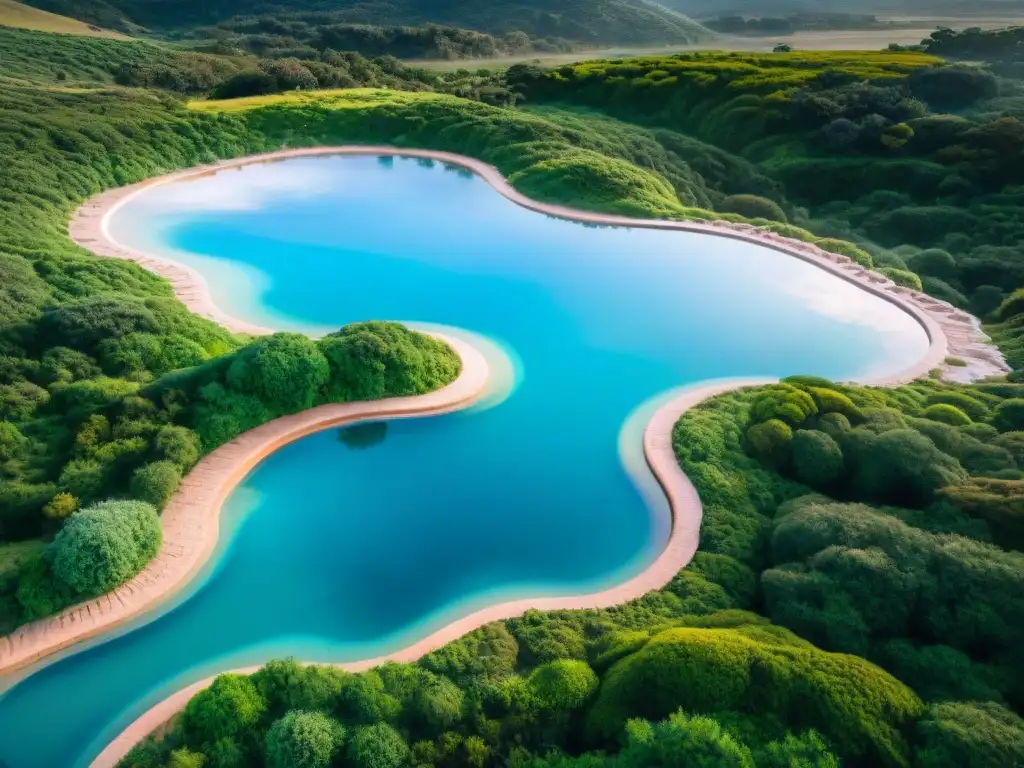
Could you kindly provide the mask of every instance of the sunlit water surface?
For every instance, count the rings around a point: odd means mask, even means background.
[[[904,368],[925,355],[928,340],[916,321],[888,303],[795,258],[741,242],[696,234],[590,227],[531,213],[502,198],[478,177],[436,163],[374,157],[319,157],[254,165],[150,189],[123,206],[109,220],[111,234],[122,243],[190,264],[206,277],[215,301],[230,314],[262,326],[318,334],[354,321],[384,319],[454,326],[490,337],[517,359],[518,384],[508,399],[491,409],[397,422],[357,436],[331,429],[295,442],[265,460],[230,497],[223,511],[221,545],[212,564],[185,596],[116,637],[42,667],[0,698],[0,757],[9,767],[86,765],[110,738],[163,696],[211,673],[289,655],[320,661],[354,660],[395,650],[476,607],[517,596],[584,593],[617,584],[651,563],[665,543],[670,522],[665,504],[637,491],[651,484],[642,467],[638,429],[619,435],[634,409],[670,388],[711,378],[812,373],[840,379],[881,375]]]

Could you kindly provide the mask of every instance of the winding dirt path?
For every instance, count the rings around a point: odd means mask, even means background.
[[[446,338],[463,358],[463,373],[454,384],[424,396],[322,407],[270,422],[245,434],[209,455],[190,473],[163,515],[165,540],[158,558],[134,580],[115,592],[23,628],[0,641],[0,673],[11,671],[108,629],[154,607],[184,587],[208,559],[217,542],[219,506],[237,484],[262,459],[288,442],[321,429],[362,419],[428,415],[462,408],[474,402],[487,387],[487,360],[467,342]],[[177,297],[194,312],[237,332],[259,334],[270,331],[229,316],[214,304],[203,276],[188,267],[127,249],[111,239],[106,229],[107,216],[147,187],[218,172],[222,169],[298,157],[339,154],[407,156],[430,159],[463,167],[481,176],[499,193],[525,208],[556,217],[598,224],[696,232],[745,241],[792,255],[855,284],[903,309],[920,323],[931,342],[925,358],[884,381],[865,382],[879,385],[904,383],[941,366],[947,355],[957,355],[970,363],[955,373],[976,378],[1006,370],[1000,354],[983,339],[973,317],[927,295],[896,286],[883,276],[861,268],[848,258],[750,226],[719,222],[670,222],[597,214],[531,200],[512,188],[496,168],[474,159],[445,152],[361,146],[285,150],[192,169],[102,193],[82,205],[68,227],[72,240],[101,256],[129,259],[169,279]],[[644,429],[644,457],[669,500],[674,520],[666,549],[646,570],[617,587],[588,595],[515,600],[479,610],[390,655],[341,665],[350,670],[366,669],[389,660],[410,662],[484,624],[517,616],[530,609],[548,610],[611,607],[665,586],[691,559],[698,548],[702,506],[692,483],[679,468],[671,445],[672,428],[681,414],[714,395],[767,380],[732,380],[691,387],[659,409]],[[115,765],[134,745],[180,710],[191,696],[211,683],[212,677],[177,692],[147,711],[105,748],[91,765],[102,768]]]

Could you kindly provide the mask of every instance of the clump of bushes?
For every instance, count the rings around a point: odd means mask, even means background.
[[[54,578],[59,585],[67,588],[76,597],[84,598],[102,594],[120,585],[138,573],[155,555],[159,549],[162,537],[159,519],[153,506],[140,501],[108,501],[82,510],[71,515],[46,551],[46,557],[51,565]]]

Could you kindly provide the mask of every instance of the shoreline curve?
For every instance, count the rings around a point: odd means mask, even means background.
[[[646,462],[666,496],[672,513],[672,529],[664,550],[645,570],[619,585],[594,593],[553,597],[524,598],[500,603],[477,610],[438,629],[412,644],[391,653],[368,659],[324,665],[355,672],[364,671],[387,662],[409,663],[489,623],[518,617],[529,610],[552,611],[608,608],[628,602],[667,585],[692,559],[698,548],[703,509],[697,490],[678,464],[672,446],[672,430],[682,414],[710,398],[729,391],[771,383],[777,379],[751,378],[710,382],[689,388],[660,407],[644,427],[643,445]],[[166,697],[141,715],[107,745],[91,763],[89,768],[114,768],[134,746],[165,724],[184,707],[192,696],[212,684],[216,674],[196,682]],[[251,674],[262,667],[257,665],[218,673]]]
[[[124,248],[109,236],[105,222],[111,213],[146,188],[228,168],[295,157],[338,154],[407,156],[430,159],[459,166],[474,172],[510,201],[538,213],[583,222],[617,226],[686,231],[732,238],[786,253],[827,271],[903,309],[921,325],[930,341],[926,357],[901,372],[869,384],[881,385],[905,383],[938,368],[951,353],[970,361],[967,367],[948,368],[947,372],[978,378],[1008,370],[999,352],[989,345],[972,316],[927,295],[901,287],[840,255],[748,225],[723,222],[673,222],[597,214],[531,200],[512,188],[497,169],[478,160],[451,153],[375,146],[356,146],[286,150],[199,167],[101,193],[79,208],[68,227],[72,240],[99,255],[131,260],[171,281],[174,293],[190,310],[239,333],[261,334],[272,332],[229,316],[214,304],[203,276],[188,267]],[[410,661],[486,623],[520,615],[527,609],[549,610],[610,607],[663,587],[691,560],[698,547],[702,505],[694,487],[677,464],[671,444],[672,428],[681,414],[715,394],[770,381],[761,379],[700,384],[661,406],[644,429],[644,457],[669,500],[673,527],[665,549],[646,570],[619,586],[588,595],[516,600],[479,610],[390,655],[339,665],[350,670],[366,669],[387,660]],[[195,486],[209,496],[192,508],[192,513],[213,518],[212,535],[206,529],[206,547],[198,546],[201,562],[182,571],[176,587],[165,588],[152,597],[144,591],[155,582],[142,581],[142,606],[124,617],[96,627],[97,616],[78,605],[77,619],[61,620],[57,627],[70,639],[15,665],[20,667],[141,613],[185,586],[210,555],[217,540],[219,508],[229,492],[257,462],[287,442],[315,431],[364,418],[393,417],[439,413],[469,405],[487,383],[486,360],[480,390],[454,403],[432,406],[425,411],[315,416],[309,424],[282,427],[288,436],[267,434],[263,451],[249,462],[238,452],[224,458],[246,468],[236,475],[224,470],[214,488],[201,486],[216,479],[199,473]],[[110,743],[93,762],[92,766],[113,766],[138,742],[174,715],[194,693],[212,682],[212,677],[180,690],[146,712]],[[442,394],[462,381],[468,367],[464,353],[480,355],[464,342],[446,338],[464,358],[464,372],[454,384],[419,398]],[[258,427],[206,457],[280,421],[298,420],[320,410],[340,407],[323,406]],[[112,612],[125,608],[119,590],[91,602],[105,602]],[[3,660],[9,638],[0,638],[0,673],[16,668]],[[196,535],[180,526],[181,540],[194,545]],[[187,547],[170,557],[180,559],[187,556]],[[194,479],[198,465],[182,484]],[[164,570],[175,564],[162,561]]]
[[[52,616],[23,625],[7,636],[0,636],[0,674],[8,674],[136,618],[166,602],[188,586],[206,564],[218,543],[221,506],[233,490],[262,460],[285,445],[313,433],[366,420],[393,419],[437,415],[467,408],[487,392],[491,372],[486,357],[466,340],[438,333],[431,334],[449,344],[462,359],[462,370],[454,382],[426,394],[367,401],[327,404],[272,420],[242,434],[203,457],[185,477],[160,516],[163,540],[157,555],[137,575],[113,591],[72,606]]]
[[[445,151],[374,145],[341,145],[278,150],[201,165],[102,192],[81,205],[70,220],[68,232],[74,242],[100,256],[130,260],[169,280],[177,298],[196,314],[213,321],[234,332],[261,335],[274,331],[234,317],[215,305],[204,277],[191,267],[125,247],[111,237],[107,227],[109,217],[132,198],[151,187],[212,174],[222,170],[296,158],[338,155],[361,156],[394,156],[432,160],[463,168],[476,174],[506,199],[533,212],[577,222],[610,226],[690,232],[734,239],[778,251],[824,270],[903,309],[921,325],[929,340],[929,349],[924,358],[898,374],[900,382],[907,382],[940,367],[946,379],[965,382],[1010,371],[1002,355],[981,331],[978,319],[954,306],[922,292],[896,285],[889,278],[864,268],[849,258],[753,225],[720,221],[671,221],[598,213],[535,200],[514,189],[496,167],[474,158]],[[954,366],[943,363],[950,355],[965,361],[967,366]]]

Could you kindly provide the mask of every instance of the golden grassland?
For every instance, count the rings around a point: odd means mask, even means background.
[[[122,34],[92,26],[78,20],[34,8],[12,0],[0,0],[0,26],[4,26],[55,33],[95,37],[103,37],[119,39],[130,39]]]

